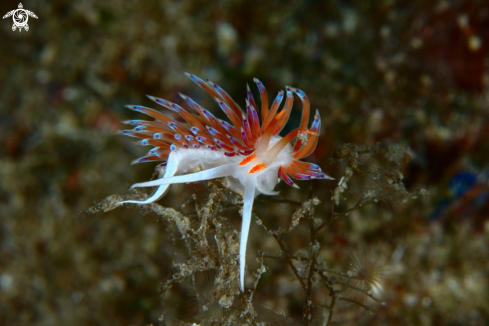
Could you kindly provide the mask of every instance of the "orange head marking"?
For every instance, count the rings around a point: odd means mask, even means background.
[[[262,164],[258,164],[252,167],[248,173],[251,174],[252,174],[256,172],[260,171],[266,168],[267,167],[265,163],[260,163]]]
[[[252,161],[252,160],[256,158],[256,154],[254,153],[251,154],[244,159],[239,163],[239,166],[242,166],[247,164]]]

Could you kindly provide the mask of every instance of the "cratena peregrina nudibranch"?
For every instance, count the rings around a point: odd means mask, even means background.
[[[229,188],[244,196],[239,256],[240,278],[240,290],[244,292],[244,277],[246,250],[254,198],[260,194],[276,195],[274,188],[281,179],[293,187],[297,187],[292,178],[300,180],[319,179],[333,179],[321,171],[318,165],[299,161],[312,153],[316,148],[320,131],[320,116],[317,110],[310,128],[307,128],[310,106],[309,100],[303,91],[287,86],[285,92],[280,90],[269,109],[266,89],[258,79],[254,79],[261,97],[261,122],[257,111],[258,107],[248,86],[245,113],[239,106],[223,89],[210,81],[206,82],[192,74],[187,74],[194,82],[212,96],[231,122],[218,119],[210,112],[188,97],[180,94],[194,112],[190,112],[176,104],[159,98],[148,96],[154,102],[178,114],[186,122],[180,122],[156,110],[137,105],[128,105],[129,109],[143,113],[153,118],[153,121],[131,120],[125,122],[136,127],[131,130],[122,130],[122,134],[142,139],[139,144],[155,146],[146,155],[132,162],[167,161],[155,167],[159,174],[159,178],[152,181],[134,184],[131,188],[142,187],[157,187],[153,194],[144,201],[127,200],[120,203],[148,204],[156,201],[164,195],[171,184],[194,182],[225,177]],[[301,99],[303,107],[300,126],[283,137],[278,135],[288,121],[293,105],[294,93]],[[282,109],[278,111],[285,95],[285,103]],[[187,173],[198,168],[199,172]],[[295,144],[290,143],[296,138]]]

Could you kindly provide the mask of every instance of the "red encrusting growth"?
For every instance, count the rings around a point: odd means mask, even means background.
[[[258,107],[248,85],[246,100],[246,113],[242,110],[234,100],[222,89],[217,85],[209,81],[205,81],[191,74],[187,74],[194,82],[212,96],[229,119],[230,123],[219,119],[187,96],[180,94],[183,100],[193,109],[194,113],[189,111],[174,103],[151,96],[147,96],[158,104],[178,114],[186,122],[180,122],[156,110],[136,105],[129,105],[128,108],[145,114],[155,119],[154,121],[131,120],[125,122],[136,127],[131,130],[124,130],[120,133],[142,139],[139,144],[155,146],[147,155],[136,160],[132,163],[166,160],[171,151],[182,148],[187,149],[206,148],[210,150],[223,149],[226,156],[245,156],[239,165],[243,166],[260,157],[248,173],[252,174],[264,170],[275,158],[286,145],[297,138],[292,148],[292,159],[290,164],[279,168],[278,177],[284,180],[288,185],[296,186],[290,177],[301,180],[326,177],[317,165],[299,161],[313,152],[317,145],[320,129],[320,116],[316,113],[311,127],[307,128],[310,111],[310,103],[304,92],[298,89],[287,86],[285,91],[279,91],[270,108],[266,89],[258,79],[254,79],[260,94],[261,106],[261,115],[258,114]],[[299,128],[290,132],[269,148],[270,140],[280,132],[288,121],[293,105],[293,96],[294,92],[301,100],[303,105],[301,122]],[[278,111],[285,95],[286,99],[282,109]],[[262,155],[267,160],[262,160]]]

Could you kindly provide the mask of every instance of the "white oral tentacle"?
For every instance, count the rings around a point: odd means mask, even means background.
[[[143,201],[131,200],[127,200],[119,203],[124,203],[145,204],[149,204],[155,202],[161,198],[165,195],[169,188],[170,184],[160,185],[156,190],[150,197]],[[174,159],[174,157],[170,154],[168,158],[166,167],[165,168],[165,172],[162,178],[173,177],[176,172],[178,168],[178,161]]]
[[[163,185],[159,186],[156,190],[150,197],[145,200],[141,201],[133,200],[126,200],[119,203],[123,204],[125,203],[144,204],[149,204],[154,202],[158,200],[164,196],[167,190],[170,185],[169,184],[167,185]]]
[[[228,176],[232,174],[235,170],[238,164],[236,163],[231,163],[225,165],[194,173],[190,174],[168,177],[163,178],[147,182],[134,184],[131,188],[146,187],[150,187],[170,184],[185,183],[195,182],[213,179]]]

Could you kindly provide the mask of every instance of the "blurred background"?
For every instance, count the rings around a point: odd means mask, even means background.
[[[370,325],[489,325],[489,212],[488,195],[489,157],[489,5],[486,0],[422,1],[387,0],[371,1],[256,1],[250,0],[208,1],[192,0],[164,1],[43,1],[27,0],[21,4],[39,18],[28,17],[29,30],[12,31],[12,17],[0,20],[0,325],[163,325],[159,319],[172,294],[159,295],[161,283],[169,275],[171,263],[175,258],[171,234],[157,216],[121,207],[107,213],[79,214],[111,194],[127,194],[129,185],[150,179],[155,164],[130,165],[131,161],[147,152],[127,137],[115,135],[123,120],[145,118],[123,107],[128,103],[156,107],[144,94],[161,97],[182,105],[178,92],[185,93],[217,115],[218,109],[213,100],[186,77],[185,71],[219,84],[243,107],[247,84],[256,76],[265,84],[270,98],[287,84],[304,90],[322,118],[321,136],[317,150],[307,160],[321,165],[328,174],[338,177],[338,167],[326,165],[327,160],[341,144],[399,143],[411,147],[402,169],[407,190],[426,188],[430,195],[389,209],[358,210],[320,231],[326,245],[323,259],[333,268],[342,270],[352,247],[364,245],[379,251],[390,266],[383,306],[362,323]],[[280,291],[280,282],[265,287],[261,299],[280,310],[298,324],[302,323],[301,289],[293,292],[296,298]],[[331,192],[337,185],[337,181],[314,181],[314,195],[325,204],[314,211],[317,219],[330,215]],[[191,195],[191,186],[175,186],[159,204],[177,208]],[[285,197],[305,202],[310,183],[300,183],[302,190],[279,186]],[[0,15],[18,8],[18,2],[9,0],[0,2]],[[254,257],[259,248],[251,238],[248,253]],[[252,225],[258,236],[270,242],[262,228]],[[191,315],[182,302],[180,316]],[[299,120],[300,110],[295,110],[291,120]],[[284,263],[282,275],[292,275]],[[285,220],[290,220],[290,211],[284,210]],[[240,218],[230,223],[239,228]],[[297,244],[287,243],[292,252]]]

